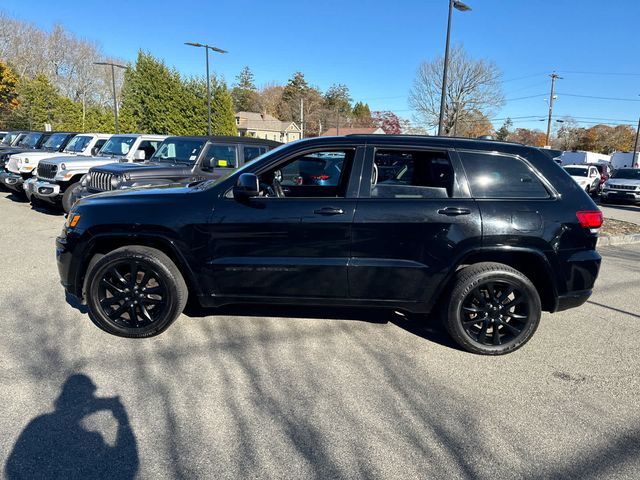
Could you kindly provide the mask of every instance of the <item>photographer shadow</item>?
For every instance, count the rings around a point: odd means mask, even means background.
[[[118,397],[108,398],[99,398],[95,396],[96,387],[87,375],[77,374],[69,377],[63,385],[60,394],[54,403],[55,411],[34,418],[21,433],[5,465],[5,474],[7,479],[34,479],[38,478],[57,479],[104,479],[108,478],[127,479],[134,478],[138,470],[139,463],[136,439],[131,429],[125,409]],[[101,433],[86,429],[83,423],[88,417],[99,412],[111,412],[117,423],[117,432],[112,446],[108,444]]]

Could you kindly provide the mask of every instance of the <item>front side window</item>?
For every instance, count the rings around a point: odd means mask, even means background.
[[[263,173],[259,176],[262,193],[266,196],[274,196],[273,192],[280,192],[279,197],[344,197],[354,156],[356,150],[332,150],[308,153],[298,156]]]
[[[168,161],[194,164],[206,142],[202,140],[186,139],[169,139],[162,142],[159,147],[150,159],[152,161],[159,161],[157,162]]]
[[[78,136],[73,137],[67,145],[64,150],[65,152],[72,153],[79,153],[83,151],[91,141],[93,137],[87,136],[76,135]]]
[[[209,164],[213,167],[230,168],[237,168],[237,148],[233,145],[210,145],[205,155],[205,164]]]
[[[123,156],[127,155],[131,147],[136,141],[136,137],[113,136],[106,143],[101,150],[101,155],[106,155]]]
[[[545,187],[528,165],[519,159],[511,156],[478,152],[461,151],[460,155],[468,178],[472,196],[476,198],[548,198],[549,194]]]
[[[453,195],[454,172],[446,152],[399,150],[376,150],[371,181],[371,197],[378,198],[449,198]]]
[[[67,138],[68,134],[61,133],[63,134],[53,134],[44,144],[44,148],[48,150],[58,151]]]

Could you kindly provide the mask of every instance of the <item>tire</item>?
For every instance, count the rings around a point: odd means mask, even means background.
[[[457,272],[444,318],[445,327],[456,343],[469,352],[486,355],[499,355],[509,353],[519,348],[529,340],[537,329],[541,315],[541,302],[538,292],[530,280],[520,272],[504,264],[487,262],[472,265]]]
[[[154,336],[166,330],[184,310],[188,297],[188,291],[185,281],[178,268],[168,256],[157,249],[141,246],[127,246],[115,250],[105,255],[90,266],[87,272],[86,295],[90,316],[96,325],[105,331],[114,335],[129,338],[141,338]]]
[[[77,189],[81,188],[80,182],[75,182],[66,189],[62,197],[62,207],[65,213],[69,213],[75,202],[74,198],[74,194]]]

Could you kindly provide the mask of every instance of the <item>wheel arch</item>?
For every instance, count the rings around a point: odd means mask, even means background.
[[[554,273],[549,261],[543,252],[534,249],[524,248],[493,248],[489,247],[466,252],[457,260],[441,285],[440,289],[434,297],[433,303],[443,294],[449,291],[457,271],[467,266],[482,262],[492,262],[505,264],[519,271],[531,280],[539,294],[543,311],[554,312],[557,307],[558,290]]]
[[[174,263],[181,273],[190,292],[193,292],[196,296],[201,293],[193,271],[191,269],[187,260],[173,241],[165,236],[149,234],[143,235],[134,235],[122,233],[110,233],[108,234],[103,234],[92,237],[82,261],[78,268],[76,276],[77,281],[76,285],[81,286],[81,291],[82,297],[84,297],[86,288],[86,273],[92,261],[99,259],[102,256],[118,248],[126,246],[143,246],[157,249],[167,255]]]

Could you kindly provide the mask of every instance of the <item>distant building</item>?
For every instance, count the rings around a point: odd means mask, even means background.
[[[252,112],[237,112],[235,117],[237,130],[240,136],[245,136],[273,140],[286,143],[301,139],[301,129],[293,122],[289,122],[281,121],[271,115]]]
[[[384,129],[377,127],[353,128],[344,127],[346,128],[341,127],[338,129],[334,128],[330,128],[321,134],[320,136],[330,136],[364,134],[385,134]]]

